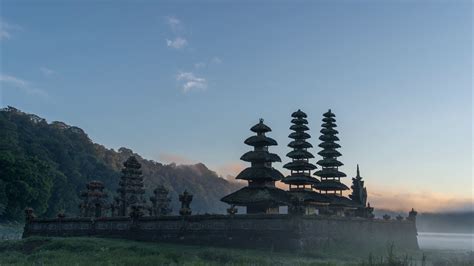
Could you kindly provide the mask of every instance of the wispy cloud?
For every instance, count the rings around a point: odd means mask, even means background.
[[[188,45],[188,41],[183,37],[182,36],[184,29],[183,23],[177,18],[173,16],[169,16],[165,17],[165,19],[166,24],[167,24],[175,36],[174,38],[170,38],[166,39],[166,43],[168,47],[176,49],[181,49],[187,46]]]
[[[36,88],[32,86],[30,82],[10,75],[4,74],[0,74],[0,83],[3,85],[0,87],[8,89],[10,88],[13,89],[18,89],[25,92],[29,94],[36,95],[44,97],[48,97],[47,93],[42,90]]]
[[[41,67],[40,70],[43,74],[43,75],[48,76],[50,76],[56,73],[57,72],[49,68],[45,67]]]
[[[14,31],[21,30],[21,27],[17,25],[9,23],[2,18],[0,16],[0,41],[3,40],[8,40],[12,38],[12,35]]]
[[[180,20],[173,16],[169,16],[165,17],[166,24],[168,25],[173,32],[177,33],[183,31],[184,27],[183,28],[183,24]]]
[[[181,87],[184,93],[186,93],[193,90],[205,90],[207,87],[207,81],[206,79],[201,77],[197,77],[194,73],[190,72],[179,72],[176,77],[176,80],[181,83]]]
[[[181,37],[176,37],[176,38],[172,40],[168,39],[166,39],[166,42],[167,46],[175,49],[179,49],[183,48],[188,44],[187,40]]]

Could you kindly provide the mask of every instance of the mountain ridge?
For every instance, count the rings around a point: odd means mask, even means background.
[[[164,164],[144,158],[130,149],[123,147],[115,151],[92,141],[83,129],[58,121],[49,122],[37,115],[27,113],[10,106],[0,110],[0,220],[21,220],[23,216],[23,209],[28,206],[33,207],[39,216],[53,216],[62,209],[69,215],[77,215],[79,210],[77,206],[80,202],[79,194],[88,181],[97,180],[104,182],[110,201],[115,194],[123,162],[130,156],[134,155],[142,165],[147,199],[155,187],[160,184],[168,188],[172,199],[172,207],[175,214],[179,209],[178,194],[186,190],[195,195],[191,206],[194,213],[225,213],[226,205],[219,199],[242,186],[237,183],[228,181],[202,163],[191,165]]]

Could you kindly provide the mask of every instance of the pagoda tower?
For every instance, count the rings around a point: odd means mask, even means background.
[[[259,122],[249,130],[257,134],[246,139],[244,143],[255,148],[253,150],[246,153],[240,159],[251,163],[251,166],[245,169],[237,175],[236,179],[244,180],[248,181],[248,186],[228,195],[220,200],[235,206],[245,206],[248,214],[270,214],[279,212],[279,206],[283,206],[288,205],[289,199],[288,194],[284,191],[275,187],[275,181],[281,180],[283,176],[280,172],[272,167],[272,162],[282,162],[279,156],[268,151],[268,147],[278,145],[275,140],[264,135],[271,130],[264,122],[261,118]]]
[[[289,138],[294,139],[287,146],[294,149],[286,155],[293,160],[282,167],[289,169],[291,174],[282,179],[282,182],[289,185],[290,194],[298,199],[293,205],[300,205],[289,209],[289,213],[294,213],[315,214],[317,209],[318,205],[327,205],[327,198],[313,190],[313,186],[319,183],[319,180],[311,176],[311,170],[318,168],[308,160],[315,157],[307,149],[313,147],[307,140],[311,136],[305,131],[309,131],[306,112],[299,110],[291,114],[292,119],[291,121],[293,125],[289,128],[294,131],[289,136]]]
[[[142,212],[145,206],[145,202],[144,195],[145,191],[143,187],[143,178],[141,169],[141,165],[135,157],[136,156],[130,156],[123,164],[122,175],[119,184],[119,189],[117,189],[119,196],[115,199],[118,210],[118,216],[129,216],[132,209],[136,212]]]
[[[317,190],[326,194],[342,195],[342,190],[347,190],[350,189],[339,180],[347,175],[337,169],[344,164],[337,159],[342,154],[336,150],[342,146],[336,143],[340,139],[336,136],[339,132],[333,128],[337,128],[334,112],[333,114],[329,108],[328,112],[324,113],[322,121],[323,121],[322,128],[320,131],[322,134],[318,139],[322,141],[318,146],[323,149],[318,154],[324,158],[316,163],[322,167],[322,169],[315,172],[315,175],[319,176],[322,181],[314,186]]]

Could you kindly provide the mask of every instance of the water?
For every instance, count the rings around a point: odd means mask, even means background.
[[[418,232],[418,244],[421,249],[449,250],[457,250],[474,251],[474,234],[446,233],[420,232]]]

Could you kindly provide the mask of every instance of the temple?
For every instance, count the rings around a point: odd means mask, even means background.
[[[246,207],[247,214],[256,214],[260,213],[271,214],[279,213],[279,207],[288,205],[290,199],[288,194],[275,186],[275,182],[280,180],[284,177],[280,172],[272,167],[272,162],[282,162],[279,156],[268,151],[268,147],[278,145],[275,140],[264,135],[272,130],[264,122],[261,118],[259,122],[249,130],[257,134],[246,139],[244,143],[255,148],[254,150],[246,153],[240,159],[251,163],[251,166],[245,169],[237,175],[236,179],[244,180],[248,181],[248,186],[222,198],[222,201],[232,205]]]
[[[298,110],[291,115],[292,119],[291,121],[293,125],[291,125],[290,130],[294,131],[289,136],[289,138],[294,139],[287,146],[294,149],[287,154],[287,155],[292,161],[282,166],[290,171],[291,174],[282,179],[282,182],[289,185],[289,192],[293,199],[293,203],[289,209],[289,213],[300,214],[317,214],[320,208],[323,207],[323,208],[329,204],[329,198],[313,190],[313,187],[319,183],[319,180],[311,176],[311,170],[318,168],[308,160],[315,157],[307,150],[313,147],[307,140],[311,136],[305,132],[309,130],[308,126],[307,115],[302,110]]]
[[[351,250],[364,246],[382,247],[390,243],[404,248],[417,249],[416,212],[413,208],[406,218],[398,216],[393,219],[387,214],[380,219],[374,218],[373,209],[367,201],[367,191],[358,164],[355,176],[352,180],[351,191],[340,179],[347,176],[338,168],[343,165],[338,159],[340,156],[335,116],[330,110],[324,114],[319,147],[323,149],[317,153],[323,158],[317,161],[321,170],[309,161],[315,157],[307,150],[313,147],[309,140],[307,114],[300,110],[291,114],[290,139],[288,146],[292,150],[287,153],[288,162],[282,166],[290,172],[284,177],[272,164],[282,161],[277,154],[269,152],[269,146],[277,146],[277,141],[265,135],[272,130],[261,120],[249,130],[255,133],[244,141],[252,149],[240,158],[251,165],[239,173],[235,179],[247,181],[246,186],[222,198],[223,202],[228,203],[227,214],[193,214],[192,205],[193,195],[186,190],[177,197],[182,206],[173,214],[170,205],[169,189],[161,185],[154,188],[146,203],[141,165],[133,155],[123,163],[122,175],[118,181],[119,187],[113,202],[108,204],[104,183],[92,180],[81,193],[80,217],[69,217],[62,211],[54,218],[37,218],[32,208],[25,208],[26,221],[23,236],[94,236],[203,245],[226,246],[244,248],[260,248],[290,250],[312,250],[318,247],[349,245]],[[276,185],[279,181],[288,186],[288,190],[279,189]],[[245,213],[238,213],[239,208],[245,208]]]

